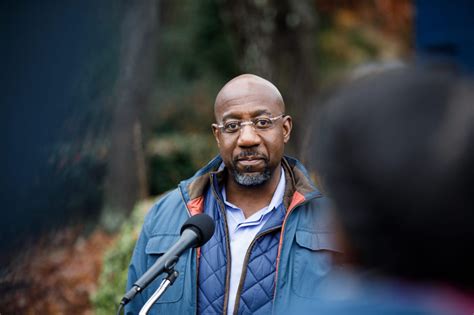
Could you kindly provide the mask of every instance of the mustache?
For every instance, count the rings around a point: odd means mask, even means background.
[[[236,161],[250,157],[259,158],[264,160],[268,162],[268,158],[263,154],[260,153],[256,151],[242,151],[236,156],[235,156],[233,160]]]

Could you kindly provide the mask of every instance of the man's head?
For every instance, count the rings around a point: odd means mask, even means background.
[[[257,186],[265,184],[273,175],[275,170],[280,166],[284,151],[284,145],[289,141],[292,125],[291,117],[284,115],[285,107],[282,97],[277,88],[267,80],[251,74],[245,74],[232,79],[221,89],[216,98],[214,109],[216,122],[213,126],[213,131],[223,162],[237,184],[244,186]]]
[[[337,208],[355,263],[363,267],[377,268],[391,276],[433,281],[442,281],[473,287],[474,279],[471,271],[474,261],[468,253],[474,241],[474,195],[471,190],[474,185],[474,90],[470,84],[453,75],[427,69],[399,69],[367,77],[353,82],[339,91],[328,103],[318,125],[320,130],[314,137],[319,145],[314,148],[314,154],[318,159],[318,171],[324,185]]]

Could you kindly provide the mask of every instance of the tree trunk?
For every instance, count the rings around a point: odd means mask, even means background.
[[[139,197],[144,197],[147,191],[141,129],[141,115],[148,100],[153,81],[156,56],[156,40],[158,28],[158,1],[141,0],[129,2],[124,15],[120,53],[119,75],[116,85],[116,94],[110,133],[110,146],[107,175],[105,183],[105,201],[100,224],[111,230],[117,228],[124,218],[131,210]]]
[[[288,149],[290,154],[297,155],[301,152],[307,114],[317,91],[316,64],[316,13],[313,1],[305,0],[260,0],[227,0],[221,4],[222,19],[228,22],[236,40],[237,49],[241,72],[249,72],[263,77],[274,83],[280,90],[285,100],[287,113],[294,117],[294,128],[292,134],[292,140]]]

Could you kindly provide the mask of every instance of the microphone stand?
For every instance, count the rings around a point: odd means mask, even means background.
[[[148,312],[153,305],[162,295],[167,289],[168,287],[172,285],[179,275],[179,273],[173,269],[167,271],[168,275],[161,283],[160,285],[154,293],[147,301],[141,309],[139,313],[139,315],[147,315]]]

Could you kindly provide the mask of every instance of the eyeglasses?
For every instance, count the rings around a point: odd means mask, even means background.
[[[272,128],[274,125],[274,121],[275,121],[285,116],[286,115],[282,114],[275,117],[258,117],[247,121],[237,120],[230,120],[226,121],[221,124],[212,124],[215,128],[219,128],[225,133],[234,133],[239,131],[244,126],[248,125],[252,125],[255,130],[266,130]]]

